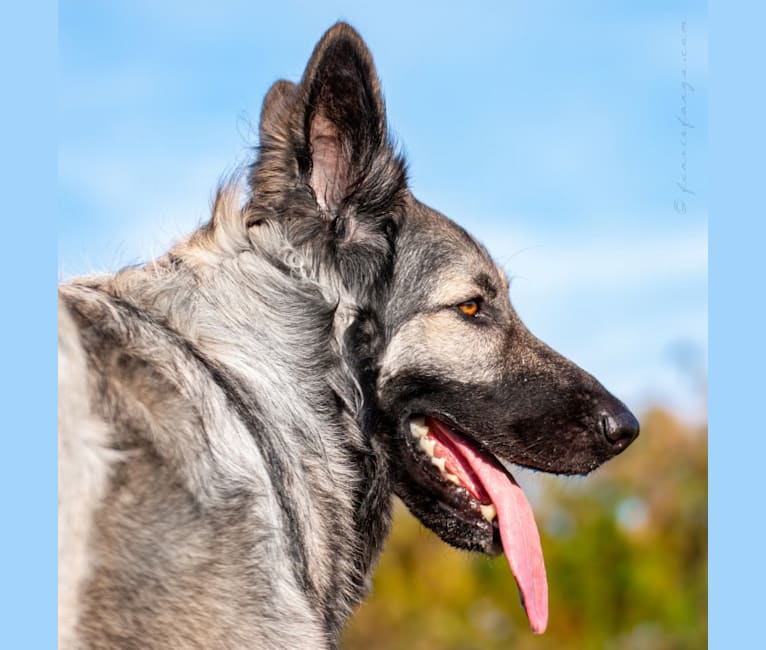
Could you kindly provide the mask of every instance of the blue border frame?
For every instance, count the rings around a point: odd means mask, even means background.
[[[2,103],[4,249],[2,339],[3,343],[3,450],[0,456],[0,511],[3,515],[1,647],[54,647],[56,640],[56,467],[55,309],[52,291],[56,281],[55,208],[56,4],[44,2],[5,5],[0,22],[0,67],[10,100]],[[759,585],[763,575],[763,538],[760,533],[763,463],[766,442],[758,408],[763,398],[766,353],[762,340],[766,325],[762,309],[764,268],[762,246],[766,238],[761,190],[766,146],[763,124],[764,95],[760,62],[766,60],[766,48],[760,27],[766,22],[766,9],[753,3],[740,12],[719,0],[710,6],[711,63],[710,142],[711,195],[710,206],[710,648],[748,647],[763,634],[752,628],[762,614]]]
[[[709,648],[756,647],[763,635],[759,625],[763,614],[764,542],[762,528],[766,443],[766,433],[760,407],[764,402],[766,357],[763,286],[766,237],[763,190],[765,164],[763,62],[766,58],[763,26],[766,21],[766,8],[755,3],[739,3],[738,8],[719,0],[710,6],[711,96],[709,115],[712,188],[710,204],[710,225],[709,332],[710,336],[709,537]]]
[[[3,159],[2,182],[2,306],[0,318],[2,349],[2,389],[0,393],[2,447],[0,453],[0,511],[2,515],[1,558],[0,648],[42,648],[57,647],[57,575],[56,310],[54,293],[57,277],[55,209],[56,167],[56,81],[57,15],[55,1],[28,3],[4,3],[0,17],[0,67],[4,93],[0,125]]]

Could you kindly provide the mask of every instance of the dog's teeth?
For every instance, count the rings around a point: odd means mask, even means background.
[[[446,460],[442,458],[432,457],[431,461],[433,465],[434,465],[439,468],[440,471],[444,473],[446,470]]]
[[[453,483],[460,486],[460,482],[459,478],[455,475],[451,473],[446,473],[446,479]]]
[[[433,458],[435,443],[436,442],[425,437],[421,437],[419,444],[420,448],[429,456]]]
[[[411,433],[414,437],[419,438],[423,438],[428,432],[428,428],[425,424],[425,419],[422,417],[415,417],[410,420],[410,427]]]
[[[488,521],[491,522],[496,518],[497,514],[496,508],[492,503],[487,505],[481,505],[480,508],[482,516]]]

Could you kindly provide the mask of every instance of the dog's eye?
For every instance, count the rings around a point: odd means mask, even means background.
[[[474,317],[478,314],[480,309],[479,304],[477,300],[468,300],[458,305],[458,309],[465,315],[470,317]]]

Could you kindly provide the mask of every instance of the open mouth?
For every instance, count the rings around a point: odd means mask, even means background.
[[[540,634],[546,630],[548,615],[548,593],[546,573],[539,536],[531,506],[513,477],[496,458],[450,426],[435,417],[411,417],[409,424],[413,440],[443,485],[445,495],[456,487],[459,492],[467,491],[460,508],[481,524],[482,519],[493,523],[520,593],[521,600],[533,632]],[[448,506],[454,510],[457,506],[451,501]]]

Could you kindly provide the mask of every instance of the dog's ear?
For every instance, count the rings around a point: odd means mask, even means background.
[[[347,24],[340,23],[331,28],[318,43],[304,74],[300,87],[303,113],[303,136],[306,149],[302,161],[310,167],[306,171],[318,205],[331,217],[343,212],[348,205],[370,203],[371,193],[376,195],[374,205],[394,194],[403,180],[403,172],[389,144],[384,103],[377,75],[370,52],[357,32]]]
[[[270,138],[277,136],[284,138],[286,126],[285,122],[291,111],[296,92],[296,84],[286,80],[279,80],[273,84],[267,93],[263,103],[260,118],[259,135],[262,146]]]
[[[259,157],[251,171],[251,206],[259,215],[286,218],[301,232],[297,239],[306,239],[308,231],[324,232],[332,249],[333,259],[347,286],[356,285],[363,289],[391,265],[393,238],[406,195],[406,173],[403,161],[393,148],[388,135],[384,103],[377,74],[369,51],[358,33],[347,24],[338,23],[325,34],[316,47],[298,86],[279,81],[268,93],[261,116]]]

